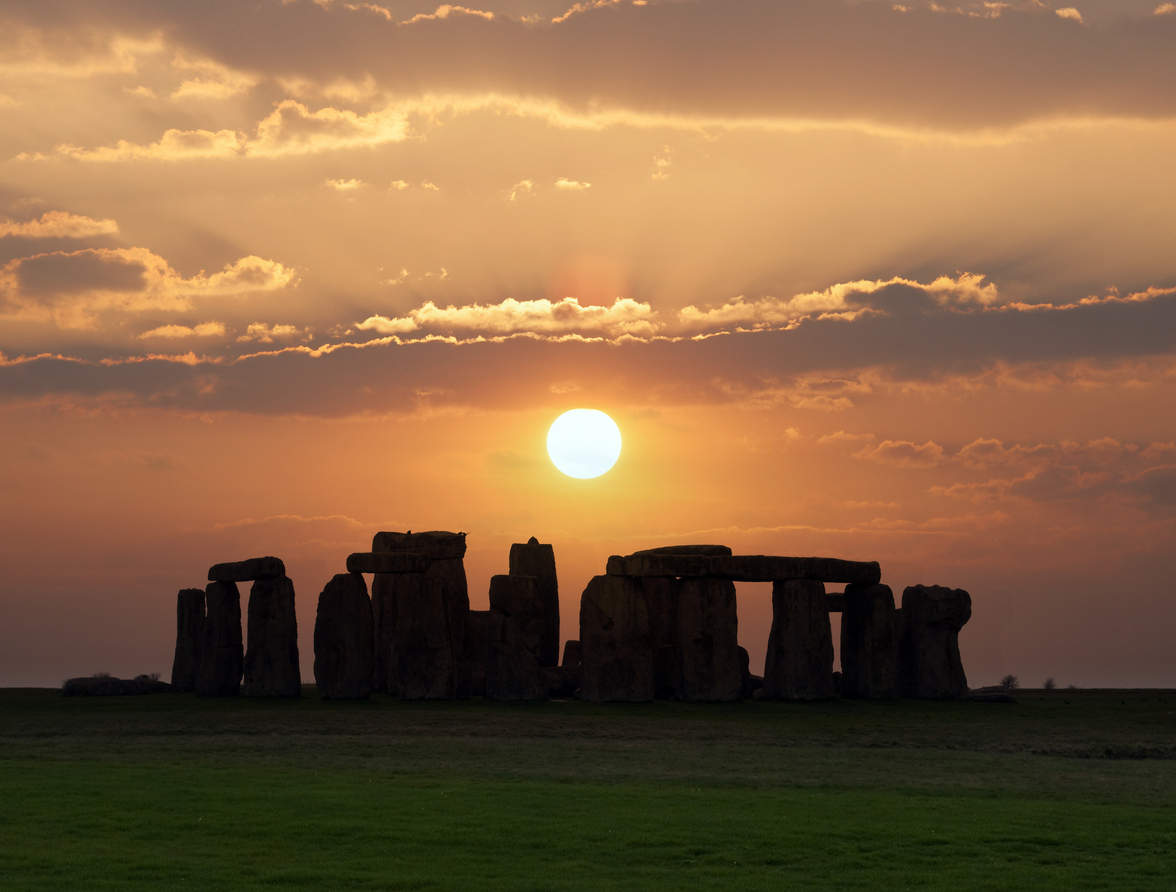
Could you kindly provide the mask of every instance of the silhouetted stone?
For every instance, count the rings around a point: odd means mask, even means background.
[[[544,644],[545,631],[543,594],[535,577],[511,574],[492,576],[489,590],[490,612],[486,670],[486,698],[492,700],[542,700],[548,697],[549,684],[539,660],[539,654]]]
[[[583,592],[580,614],[580,638],[582,650],[582,670],[581,699],[595,702],[612,701],[649,701],[654,698],[653,661],[646,596],[637,581],[627,577],[607,575],[594,577]]]
[[[283,562],[276,557],[268,556],[243,561],[222,563],[214,565],[209,569],[208,580],[216,582],[235,582],[250,581],[266,577],[279,577],[285,575],[285,568]]]
[[[248,696],[287,697],[300,697],[301,688],[294,586],[287,576],[260,578],[252,584],[247,611],[247,646],[244,663],[244,693]]]
[[[733,552],[729,547],[720,545],[675,545],[641,550],[634,552],[635,555],[650,554],[684,555],[729,556]]]
[[[845,608],[845,595],[840,593],[826,594],[826,603],[828,612],[833,613],[843,613]]]
[[[560,615],[557,574],[553,550],[551,544],[541,544],[533,536],[526,544],[512,543],[509,555],[509,575],[535,577],[543,609],[544,634],[538,657],[542,667],[558,666],[559,660],[560,626]]]
[[[396,596],[398,575],[378,573],[374,576],[371,593],[374,635],[373,692],[397,694],[394,687],[392,654],[397,614]]]
[[[971,599],[966,590],[917,585],[904,589],[899,634],[899,692],[903,697],[922,699],[965,699],[968,694],[967,681],[962,665],[958,644],[958,632],[971,617]]]
[[[420,573],[427,570],[432,560],[427,554],[403,552],[360,552],[349,555],[346,562],[347,571],[353,573],[385,574]]]
[[[761,690],[763,686],[763,678],[752,674],[750,670],[750,657],[746,649],[741,646],[738,649],[740,667],[741,687],[741,693],[744,698],[752,698],[757,690]]]
[[[560,687],[556,696],[567,698],[573,696],[581,686],[582,653],[580,642],[576,640],[570,640],[565,643],[562,662],[559,668],[560,676]]]
[[[716,577],[739,581],[774,581],[798,579],[838,583],[877,583],[881,577],[878,562],[856,562],[830,558],[808,557],[789,557],[754,555],[712,556],[693,554],[670,554],[646,552],[625,556],[610,556],[607,565],[607,574],[634,577]]]
[[[319,596],[314,633],[314,675],[320,696],[324,699],[365,699],[371,694],[374,660],[374,635],[371,603],[363,575],[347,573],[334,575]]]
[[[878,585],[850,585],[845,590],[840,639],[840,654],[842,677],[840,695],[853,698],[884,699],[898,696],[898,647],[894,600],[890,586]]]
[[[447,580],[430,574],[403,574],[396,577],[396,605],[397,613],[391,655],[392,674],[389,686],[401,699],[409,700],[455,699],[457,687],[457,668],[446,609]],[[469,609],[463,620],[463,632]]]
[[[427,555],[431,559],[463,559],[466,549],[465,533],[455,533],[446,531],[406,532],[380,531],[373,538],[372,552],[383,553],[418,553]]]
[[[832,668],[834,652],[824,587],[821,582],[808,580],[783,580],[773,584],[773,620],[768,643],[763,689],[765,697],[788,700],[810,700],[832,698],[835,693]]]
[[[741,684],[739,665],[735,586],[729,579],[703,578],[682,578],[678,592],[676,618],[676,646],[677,668],[674,693],[678,699],[689,702],[702,701],[732,701],[740,698]]]
[[[196,689],[196,682],[200,667],[205,613],[205,592],[201,589],[184,589],[179,591],[177,601],[177,633],[171,680],[172,687],[179,691],[192,691]]]
[[[653,650],[655,695],[657,699],[669,699],[675,695],[678,671],[676,650],[677,634],[677,607],[680,584],[677,579],[670,577],[649,577],[637,580],[646,597],[650,628],[651,646]]]
[[[121,679],[108,676],[97,676],[73,678],[68,680],[62,685],[62,696],[105,696],[138,695],[169,692],[175,689],[173,686],[146,675],[141,675],[131,679]]]
[[[241,614],[239,590],[234,582],[210,582],[205,589],[206,612],[201,650],[201,662],[195,689],[198,694],[221,696],[234,696],[239,693],[243,667],[243,652]]]
[[[470,610],[468,617],[466,647],[471,667],[471,695],[486,697],[486,682],[490,627],[490,610]]]

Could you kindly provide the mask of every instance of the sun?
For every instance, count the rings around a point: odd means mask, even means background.
[[[613,467],[620,455],[622,443],[620,431],[614,421],[606,414],[598,410],[581,408],[568,411],[557,418],[550,428],[547,439],[548,452],[556,468],[566,475],[581,479],[595,478],[605,473]]]

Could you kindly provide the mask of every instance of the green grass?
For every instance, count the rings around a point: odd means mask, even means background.
[[[1176,875],[1176,694],[1169,692],[1061,692],[1023,695],[1018,705],[914,702],[868,703],[597,706],[575,702],[538,704],[325,702],[310,694],[297,703],[202,699],[189,695],[62,699],[55,692],[0,690],[0,889],[511,889],[1171,889]]]

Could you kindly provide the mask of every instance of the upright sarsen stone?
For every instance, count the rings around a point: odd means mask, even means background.
[[[763,691],[766,698],[790,700],[811,700],[832,698],[835,694],[832,664],[834,655],[831,630],[823,582],[808,580],[777,580],[773,585],[773,621],[767,649]]]
[[[681,579],[677,595],[675,652],[676,658],[676,673],[675,692],[678,699],[685,701],[734,701],[741,697],[741,679],[737,629],[736,592],[734,583],[726,579],[701,577]]]
[[[490,631],[490,610],[470,610],[468,617],[466,648],[470,660],[472,681],[471,692],[473,696],[486,696],[486,687],[488,654]]]
[[[201,661],[195,689],[198,694],[220,696],[234,696],[239,693],[243,667],[243,652],[241,614],[239,590],[234,582],[209,582],[205,592],[206,609],[201,650]]]
[[[177,633],[171,680],[172,689],[179,691],[195,691],[200,668],[205,616],[205,591],[201,589],[184,589],[179,591],[177,601]]]
[[[540,544],[534,536],[525,544],[518,543],[512,544],[509,556],[509,575],[535,577],[543,611],[544,634],[538,657],[542,667],[553,667],[559,664],[560,625],[558,585],[553,548],[550,544]]]
[[[492,700],[545,700],[548,696],[549,684],[539,658],[546,635],[544,594],[536,577],[513,575],[492,576],[489,594],[491,607],[489,613],[486,673],[486,698]]]
[[[359,574],[346,573],[334,575],[319,596],[314,633],[314,676],[322,699],[366,699],[371,693],[374,658],[374,640],[371,604],[363,576]]]
[[[397,591],[399,574],[376,573],[373,580],[371,595],[374,635],[373,692],[398,694],[394,687],[392,658],[397,612]]]
[[[457,693],[458,671],[448,620],[447,599],[450,593],[444,578],[425,573],[421,574],[404,574],[397,577],[396,607],[397,611],[391,654],[390,688],[403,700],[454,699]]]
[[[902,697],[922,699],[966,699],[968,690],[958,645],[958,632],[971,617],[971,599],[967,591],[937,586],[916,585],[905,589],[903,593],[899,637],[899,689]]]
[[[890,587],[882,584],[866,585],[849,584],[843,597],[840,651],[842,676],[840,693],[845,697],[878,699],[892,698],[898,695],[898,646],[894,598]]]
[[[301,689],[294,588],[291,580],[287,576],[258,578],[252,585],[247,610],[247,646],[244,663],[244,692],[246,696],[300,697]]]
[[[595,576],[589,583],[582,596],[580,616],[581,668],[581,698],[592,702],[615,701],[649,701],[654,698],[653,661],[647,604],[644,592],[637,581],[628,576]]]
[[[678,670],[677,649],[677,610],[680,582],[672,577],[648,577],[636,580],[645,595],[649,618],[653,665],[655,698],[668,699],[673,697],[676,691]]]

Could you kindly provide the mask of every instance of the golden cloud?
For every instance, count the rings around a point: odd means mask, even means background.
[[[139,339],[162,338],[174,339],[192,337],[223,337],[226,331],[225,324],[216,321],[204,322],[191,327],[177,324],[171,324],[158,327],[139,335]]]
[[[62,211],[47,211],[38,219],[21,222],[17,222],[7,218],[0,218],[0,237],[12,236],[26,238],[69,238],[78,239],[104,235],[115,235],[119,231],[117,222],[112,219],[95,219],[82,215],[76,215]]]

